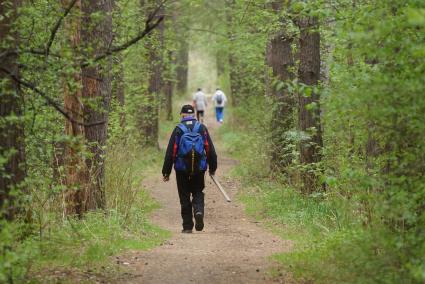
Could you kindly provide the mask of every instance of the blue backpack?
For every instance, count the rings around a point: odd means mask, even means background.
[[[207,160],[206,153],[204,145],[204,139],[200,133],[199,134],[201,124],[197,121],[191,131],[185,124],[181,123],[177,126],[183,131],[183,133],[178,142],[178,149],[175,162],[175,170],[193,175],[207,170]]]

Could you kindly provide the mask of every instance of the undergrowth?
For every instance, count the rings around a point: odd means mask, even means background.
[[[114,270],[114,264],[111,257],[130,249],[144,250],[158,245],[169,237],[170,233],[149,223],[148,214],[158,206],[142,186],[142,179],[154,171],[158,171],[162,156],[157,149],[142,149],[129,143],[126,148],[110,146],[106,167],[106,180],[105,189],[108,199],[108,206],[106,211],[88,212],[83,219],[71,218],[65,219],[54,211],[50,212],[33,212],[34,216],[40,216],[39,224],[29,226],[23,219],[21,222],[2,224],[0,253],[0,282],[45,281],[55,270],[82,270],[89,269],[94,272],[108,273],[108,270]]]
[[[405,265],[407,253],[401,249],[403,245],[402,240],[380,221],[379,216],[366,222],[363,212],[359,212],[359,201],[349,196],[343,196],[336,190],[331,189],[308,196],[303,195],[269,170],[267,155],[267,127],[261,124],[266,122],[253,123],[249,121],[250,117],[255,117],[254,108],[244,107],[250,109],[251,115],[246,115],[244,110],[234,109],[235,117],[246,118],[247,120],[225,125],[219,131],[228,153],[240,162],[232,173],[244,183],[239,197],[246,205],[247,212],[255,217],[264,221],[270,229],[283,238],[293,241],[294,246],[291,252],[277,254],[272,257],[286,269],[290,271],[299,279],[316,283],[421,283],[421,270],[414,271]],[[256,106],[259,102],[253,102]]]

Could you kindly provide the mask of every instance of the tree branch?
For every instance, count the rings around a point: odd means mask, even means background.
[[[11,50],[7,50],[1,53],[0,54],[0,59],[4,57],[14,56],[18,56],[21,54],[31,54],[45,57],[46,55],[45,50],[39,49],[23,49],[19,50],[17,49],[13,49]],[[61,58],[60,54],[50,53],[51,56],[57,58]]]
[[[145,25],[145,29],[141,32],[134,38],[123,44],[119,46],[109,49],[104,53],[95,57],[92,62],[97,62],[115,53],[122,51],[135,44],[145,37],[147,35],[154,29],[163,21],[164,17],[164,16],[161,15],[151,26],[152,19],[153,20],[161,7],[165,2],[165,0],[148,18]],[[83,63],[82,62],[81,67],[86,67],[91,64],[87,61]]]
[[[249,1],[246,6],[245,9],[245,10],[240,20],[239,19],[239,24],[241,24],[245,17],[245,16],[247,13],[249,7],[252,3],[254,1]]]
[[[72,0],[64,12],[58,19],[51,31],[50,37],[45,49],[45,53],[46,57],[48,57],[50,52],[50,49],[53,43],[56,36],[57,32],[59,29],[64,18],[69,14],[71,10],[74,6],[77,1],[78,0]]]
[[[18,52],[17,51],[13,49],[11,51],[10,49],[5,51],[1,53],[0,54],[0,58],[5,57],[14,56],[12,55],[17,56],[18,54]]]
[[[106,123],[106,121],[100,121],[92,123],[87,124],[87,123],[80,122],[72,118],[69,113],[62,109],[62,107],[33,84],[29,82],[23,80],[19,78],[11,72],[8,70],[0,66],[0,71],[2,71],[8,75],[12,80],[21,85],[33,91],[39,95],[50,105],[60,113],[69,121],[76,124],[87,127],[94,126]]]
[[[100,55],[96,56],[93,60],[93,62],[97,62],[113,54],[124,50],[143,39],[147,35],[161,23],[164,19],[163,15],[159,16],[157,20],[152,24],[151,23],[157,15],[157,14],[167,1],[168,0],[164,0],[149,16],[145,24],[145,29],[141,32],[134,38],[127,42],[119,46],[111,48],[108,48],[106,52]],[[63,20],[70,12],[75,5],[78,0],[72,0],[64,12],[59,18],[53,28],[52,28],[49,40],[44,50],[37,49],[33,49],[22,51],[38,55],[43,55],[47,58],[50,54],[50,49],[52,45]],[[9,50],[0,54],[0,58],[9,56],[14,55],[19,55],[20,52],[16,50]],[[81,67],[86,67],[90,64],[87,60],[79,66]],[[61,57],[55,54],[54,57]]]

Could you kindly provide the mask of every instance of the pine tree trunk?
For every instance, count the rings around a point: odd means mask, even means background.
[[[161,90],[162,68],[162,64],[160,55],[158,54],[160,51],[152,45],[149,52],[150,71],[147,96],[148,97],[147,104],[144,108],[144,110],[148,117],[146,119],[143,134],[144,132],[146,145],[151,146],[157,146],[158,144],[159,111],[159,99]],[[162,27],[158,27],[160,32]]]
[[[166,110],[165,108],[166,114],[166,118],[168,121],[172,121],[173,119],[172,101],[173,93],[173,82],[170,80],[168,80],[165,84],[165,88],[164,93],[165,91],[165,97],[166,101],[165,104]]]
[[[89,176],[82,152],[84,148],[84,127],[77,123],[66,120],[65,125],[65,134],[73,138],[72,142],[65,143],[64,149],[64,163],[65,183],[67,190],[64,194],[64,216],[75,215],[75,214],[81,217],[85,211],[84,198],[89,178]],[[74,90],[69,89],[68,84],[64,82],[64,105],[65,109],[73,120],[81,122],[83,121],[82,93],[80,89]],[[80,74],[75,74],[73,78],[75,82],[81,81],[81,77]]]
[[[221,79],[221,76],[225,75],[226,71],[226,64],[228,63],[227,52],[223,50],[219,50],[216,54],[217,75],[217,78]]]
[[[113,65],[114,63],[113,69],[115,67],[116,68],[114,74],[112,84],[112,89],[113,95],[115,98],[120,108],[120,128],[124,128],[126,124],[126,119],[124,109],[125,104],[124,71],[124,67],[122,57],[119,53],[118,55],[114,56],[113,59]]]
[[[271,126],[272,139],[273,145],[272,150],[271,165],[273,171],[282,172],[291,164],[293,159],[290,141],[287,136],[287,132],[294,128],[294,116],[296,101],[294,97],[289,93],[285,87],[278,89],[273,85],[268,87],[272,96],[273,104],[273,112]],[[272,68],[273,79],[281,82],[288,82],[292,80],[294,76],[293,71],[294,63],[294,59],[291,47],[293,41],[292,37],[287,35],[283,29],[272,38],[268,45],[266,53],[267,60],[267,65]],[[281,3],[274,2],[272,5],[273,10],[277,13],[283,8]]]
[[[320,117],[319,95],[313,91],[309,97],[302,94],[299,95],[299,129],[309,135],[309,139],[303,139],[300,144],[300,162],[305,165],[315,166],[311,164],[318,163],[321,159],[321,147],[323,147]],[[306,17],[298,20],[298,25],[300,29],[299,55],[300,63],[298,72],[299,82],[312,87],[317,86],[320,76],[320,35],[317,29],[318,27],[317,18],[313,17]],[[308,194],[316,190],[318,183],[317,175],[310,170],[303,170],[301,176],[303,193]],[[309,111],[308,106],[314,106]]]
[[[281,89],[276,89],[276,86],[271,86],[271,91],[273,102],[273,111],[271,127],[273,147],[272,152],[272,163],[274,170],[278,170],[280,172],[290,165],[293,159],[292,154],[287,136],[287,132],[294,128],[294,113],[296,102],[295,98],[289,93],[285,87]],[[294,65],[294,61],[291,46],[293,39],[291,38],[286,38],[284,33],[280,33],[273,38],[269,44],[267,52],[268,65],[272,67],[273,73],[273,77],[281,82],[287,82],[287,83],[293,79],[293,75],[290,70]]]
[[[106,207],[106,202],[104,189],[105,169],[105,153],[104,148],[106,144],[108,119],[111,96],[111,58],[109,57],[100,63],[82,68],[82,96],[86,101],[84,105],[84,120],[87,125],[94,124],[96,125],[85,126],[84,132],[88,147],[92,156],[86,159],[86,163],[90,174],[90,181],[85,201],[87,210],[92,210]],[[89,1],[82,1],[81,9],[83,16],[81,35],[83,45],[89,50],[88,55],[92,58],[105,52],[112,41],[112,0],[93,0]],[[96,13],[102,16],[101,20],[96,20],[93,16]]]
[[[188,72],[189,50],[189,46],[188,42],[186,38],[182,36],[180,36],[179,48],[177,52],[177,57],[176,78],[177,80],[176,87],[178,94],[186,94],[187,90],[188,80]]]
[[[64,146],[64,155],[63,159],[64,167],[64,174],[65,184],[67,189],[63,196],[64,216],[73,215],[77,215],[81,217],[85,210],[83,203],[89,176],[82,154],[84,147],[84,127],[76,122],[84,122],[83,117],[83,107],[82,92],[79,86],[72,88],[68,81],[73,80],[77,85],[81,84],[81,77],[80,70],[76,70],[71,78],[64,78],[64,108],[71,117],[73,121],[65,120],[65,134],[73,138],[71,142],[67,142]],[[77,15],[81,8],[81,2],[77,1],[73,9],[75,12],[68,16],[64,22],[64,27],[67,34],[68,41],[74,53],[73,57],[77,57],[77,50],[80,46],[81,42],[81,21]],[[70,0],[63,0],[62,5],[64,8],[69,6]]]
[[[171,65],[172,66],[171,62],[173,61],[173,54],[170,50],[168,53],[168,62],[169,62],[167,70],[167,78],[165,81],[164,86],[165,104],[166,118],[169,122],[173,120],[173,109],[172,107],[173,101],[174,83],[172,71]]]
[[[7,70],[7,72],[0,71],[0,157],[4,160],[0,168],[0,219],[4,217],[9,220],[12,220],[18,208],[13,192],[19,191],[26,174],[25,171],[24,130],[22,118],[23,113],[21,96],[19,86],[10,76],[9,72],[19,78],[18,60],[17,55],[10,55],[2,59],[1,67]],[[0,54],[10,49],[16,49],[18,42],[18,35],[12,29],[13,23],[17,16],[18,1],[11,1],[8,6],[3,3],[0,4],[0,34],[1,41],[0,50]]]
[[[174,31],[176,38],[175,63],[174,61],[175,67],[175,90],[178,95],[186,94],[187,90],[188,82],[188,73],[189,51],[189,32],[184,28],[178,26],[180,25],[179,21],[183,22],[183,19],[179,19],[181,12],[182,7],[185,3],[180,3],[180,1],[175,1],[171,7],[169,8],[174,10],[168,12],[171,13],[173,27],[171,27]]]
[[[237,93],[240,88],[239,85],[239,81],[237,68],[237,60],[232,52],[232,48],[229,48],[228,56],[229,74],[230,92],[231,102],[233,106],[238,105]],[[232,29],[233,23],[233,17],[231,13],[234,9],[235,4],[235,0],[230,0],[225,2],[226,8],[226,13],[227,33],[228,39],[230,46],[233,39]]]
[[[163,58],[162,58],[164,42],[164,24],[162,21],[157,27],[155,31],[151,36],[146,45],[148,51],[149,73],[147,96],[145,103],[142,109],[144,118],[142,122],[142,129],[144,144],[150,146],[159,147],[158,141],[160,94],[161,96],[163,69]],[[164,16],[164,9],[162,8],[157,12],[157,17]],[[161,1],[156,0],[156,4],[159,5]]]

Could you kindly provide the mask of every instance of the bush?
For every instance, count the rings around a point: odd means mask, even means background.
[[[141,186],[141,181],[151,170],[159,167],[159,151],[150,149],[144,149],[128,144],[125,152],[119,147],[111,145],[109,149],[106,167],[107,175],[105,187],[108,198],[108,210],[91,212],[87,213],[83,219],[70,218],[64,219],[54,207],[49,207],[51,211],[45,211],[45,207],[36,204],[37,198],[33,205],[33,216],[40,216],[39,220],[31,225],[23,220],[18,220],[12,223],[2,221],[0,233],[0,282],[23,281],[27,279],[31,279],[44,270],[73,268],[80,269],[87,267],[94,271],[99,268],[101,264],[108,265],[108,257],[129,249],[147,249],[160,244],[165,239],[169,236],[168,232],[150,224],[148,220],[148,214],[158,206]],[[51,200],[60,200],[61,193],[50,196]]]

